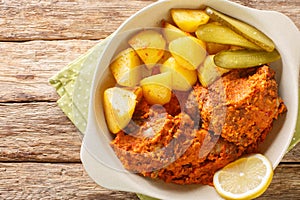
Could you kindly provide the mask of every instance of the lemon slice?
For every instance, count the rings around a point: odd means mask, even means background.
[[[273,170],[272,166],[270,162],[266,157],[261,154],[253,154],[239,159],[229,164],[222,169],[216,172],[214,176],[213,181],[215,187],[217,191],[223,198],[228,199],[252,199],[257,197],[264,193],[268,187],[272,180],[273,174]]]

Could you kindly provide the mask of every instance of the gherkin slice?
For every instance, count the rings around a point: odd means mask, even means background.
[[[220,23],[225,26],[226,26],[249,40],[268,52],[272,52],[275,48],[275,45],[271,39],[263,33],[254,27],[248,24],[234,18],[228,16],[209,7],[206,8],[206,12],[210,17],[211,19]]]
[[[215,23],[210,23],[203,25],[199,26],[196,32],[196,36],[200,39],[206,42],[212,42],[222,44],[234,45],[243,47],[256,50],[262,50],[262,48],[251,42],[242,36],[242,35],[238,34],[229,28],[225,26]]]
[[[220,52],[215,55],[214,60],[215,64],[220,67],[229,69],[240,68],[246,68],[258,66],[269,63],[273,62],[280,59],[281,57],[277,50],[275,50],[271,52],[262,51],[248,50],[231,50],[227,51],[224,51]]]

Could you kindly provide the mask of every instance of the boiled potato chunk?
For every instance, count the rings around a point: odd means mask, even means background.
[[[196,70],[188,70],[185,68],[179,65],[173,57],[171,57],[160,67],[160,71],[163,73],[164,72],[171,72],[172,74],[172,89],[182,91],[186,91],[190,90],[193,85],[197,82],[197,74]]]
[[[150,85],[146,85],[142,86],[143,89],[143,93],[144,97],[148,103],[154,105],[154,104],[158,104],[163,105],[169,102],[170,102],[171,96],[172,94],[170,89],[160,85],[152,84],[148,84]]]
[[[137,53],[141,59],[146,65],[148,68],[152,68],[162,57],[164,53],[166,45],[166,41],[162,35],[162,34],[156,31],[152,30],[145,30],[138,33],[131,38],[128,43]]]
[[[242,47],[233,45],[231,45],[229,49],[230,50],[243,50],[246,48]]]
[[[186,32],[195,32],[197,29],[199,25],[206,24],[209,20],[209,16],[203,10],[185,9],[172,9],[171,11],[171,15],[173,20],[178,27],[182,30]]]
[[[188,36],[189,34],[181,30],[175,26],[167,22],[163,22],[163,32],[164,36],[166,39],[168,43],[180,37]]]
[[[141,80],[140,84],[141,86],[149,84],[154,84],[161,85],[168,88],[171,88],[172,76],[171,72],[165,72],[167,73],[162,73],[150,76],[145,78]]]
[[[163,56],[163,57],[156,63],[161,65],[172,56],[170,52],[171,51],[166,50]]]
[[[116,81],[119,85],[130,87],[136,86],[140,81],[141,79],[141,66],[142,62],[137,54],[132,48],[128,48],[117,55],[115,59],[110,65],[110,69]]]
[[[136,96],[136,100],[139,101],[141,100],[143,96],[143,92],[141,87],[136,87],[132,89],[134,90],[133,91]]]
[[[135,86],[137,87],[122,87],[122,89],[127,90],[133,92],[136,96],[136,101],[138,102],[142,99],[143,95],[142,88],[139,86]]]
[[[136,102],[137,96],[135,93],[135,90],[127,90],[122,88],[116,87],[112,87],[114,88],[109,88],[104,91],[104,111],[107,123],[109,129],[112,133],[116,133],[125,128],[130,121],[134,112],[136,106],[137,100]]]
[[[141,80],[144,78],[145,78],[152,75],[152,69],[148,69],[145,65],[144,67],[142,67],[141,71],[141,75],[142,79]]]
[[[219,52],[224,50],[228,50],[231,46],[229,45],[216,43],[208,42],[206,44],[207,53],[211,55],[214,54],[218,53]]]
[[[199,80],[202,85],[202,86],[207,87],[224,74],[224,73],[229,72],[229,71],[230,70],[221,68],[215,65],[214,60],[214,55],[209,55],[205,60],[198,70],[198,76]]]
[[[172,76],[170,72],[165,72],[167,73],[163,73],[151,76],[143,79],[140,84],[142,88],[144,98],[145,98],[148,103],[153,104],[158,104],[163,105],[169,102],[170,101],[172,92],[171,91],[171,87]]]
[[[183,67],[189,70],[193,70],[197,69],[199,65],[203,62],[206,56],[206,50],[205,43],[198,39],[194,37],[190,36],[186,37],[181,37],[172,41],[169,45],[169,49],[172,55],[179,64]]]

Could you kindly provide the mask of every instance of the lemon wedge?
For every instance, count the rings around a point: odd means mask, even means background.
[[[247,199],[252,199],[256,198],[264,193],[270,184],[272,180],[273,174],[273,170],[272,166],[270,162],[264,155],[260,154],[253,154],[239,159],[229,164],[220,170],[216,172],[214,176],[213,181],[215,188],[219,195],[226,199],[240,199],[238,200]]]

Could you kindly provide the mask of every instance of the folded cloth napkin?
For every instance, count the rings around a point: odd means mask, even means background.
[[[57,101],[58,105],[84,136],[87,123],[89,102],[90,96],[90,91],[94,72],[97,66],[97,59],[102,53],[108,41],[110,40],[111,36],[100,42],[89,50],[84,54],[76,59],[68,65],[55,75],[49,79],[49,83],[55,88],[60,97],[61,98]],[[290,145],[288,151],[292,149],[300,140],[300,120],[297,120],[297,124],[294,136]],[[156,199],[147,196],[138,194],[138,197],[142,200],[154,200]],[[300,114],[298,110],[298,119],[300,119]],[[300,97],[299,100],[300,103]]]
[[[84,134],[87,123],[88,113],[88,107],[89,103],[90,95],[89,95],[92,82],[92,78],[97,65],[97,59],[102,53],[109,39],[109,37],[100,42],[89,50],[84,54],[79,57],[69,64],[59,72],[55,75],[49,79],[49,83],[55,88],[60,97],[61,98],[57,101],[58,105],[68,117],[72,121],[82,134]]]

